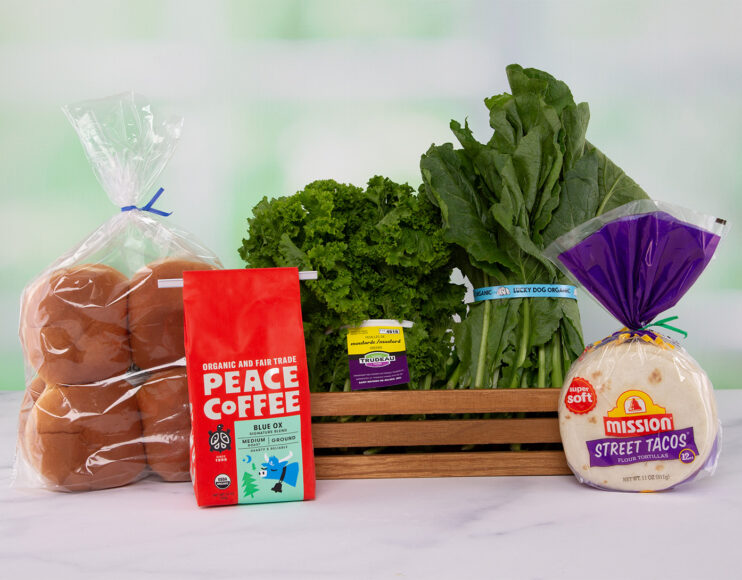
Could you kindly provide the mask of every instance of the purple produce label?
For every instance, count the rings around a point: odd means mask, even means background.
[[[407,361],[403,327],[399,324],[385,324],[386,321],[368,321],[367,325],[349,329],[347,338],[349,359],[350,385],[352,390],[384,387],[408,383],[410,379]]]
[[[351,390],[358,390],[391,386],[408,383],[410,379],[406,354],[397,352],[393,353],[385,353],[377,352],[362,356],[349,358]]]
[[[669,431],[645,436],[626,438],[609,438],[587,441],[591,467],[605,467],[617,465],[625,465],[640,462],[674,460],[678,460],[684,463],[692,463],[698,455],[698,450],[695,443],[693,427],[684,429]]]

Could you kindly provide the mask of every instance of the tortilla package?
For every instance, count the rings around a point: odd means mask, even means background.
[[[312,441],[308,375],[300,301],[299,274],[296,268],[258,269],[184,272],[183,295],[185,314],[185,343],[192,421],[191,450],[191,474],[198,506],[262,503],[314,499],[315,477]]]
[[[547,256],[602,304],[625,328],[588,346],[568,371],[560,396],[559,409],[560,430],[568,465],[581,483],[602,489],[628,491],[664,491],[715,471],[720,449],[721,430],[712,385],[706,373],[678,343],[657,331],[661,327],[680,334],[684,332],[670,324],[676,317],[654,319],[678,303],[713,258],[727,222],[659,202],[643,200],[632,202],[585,223],[555,241],[546,251]]]
[[[14,482],[17,487],[39,487],[61,491],[84,491],[124,485],[153,473],[169,482],[189,479],[189,415],[183,341],[182,291],[178,288],[160,288],[159,280],[180,277],[185,270],[220,268],[219,259],[191,236],[163,223],[167,214],[153,207],[163,189],[154,192],[156,180],[172,155],[181,133],[182,118],[160,118],[144,98],[129,93],[105,99],[83,102],[63,109],[77,132],[95,174],[106,193],[120,211],[70,251],[64,254],[26,287],[21,298],[20,336],[25,360],[27,388],[20,415]]]

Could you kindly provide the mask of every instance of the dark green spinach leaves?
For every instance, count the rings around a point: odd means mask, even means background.
[[[468,126],[452,121],[450,127],[461,147],[448,144],[431,147],[420,159],[424,190],[441,213],[446,240],[460,247],[458,266],[475,288],[493,285],[567,282],[542,253],[546,245],[584,221],[632,200],[648,197],[642,189],[585,138],[590,113],[586,103],[576,104],[567,85],[542,71],[512,65],[506,68],[511,92],[485,99],[493,135],[485,144],[476,140]],[[523,298],[472,303],[465,318],[456,330],[455,343],[460,366],[455,376],[460,386],[478,388],[548,386],[560,387],[567,368],[583,349],[578,306],[573,299]]]

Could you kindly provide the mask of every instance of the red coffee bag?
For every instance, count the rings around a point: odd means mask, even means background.
[[[184,272],[185,347],[192,419],[191,454],[191,473],[198,504],[204,506],[301,500],[315,498],[315,479],[307,366],[300,302],[299,274],[296,268],[257,269]]]

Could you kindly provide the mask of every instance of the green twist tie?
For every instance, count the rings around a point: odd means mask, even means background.
[[[650,327],[657,326],[662,327],[680,334],[685,338],[688,338],[688,333],[681,329],[670,325],[666,323],[671,322],[679,318],[679,316],[673,316],[645,325],[638,330],[646,330]]]

